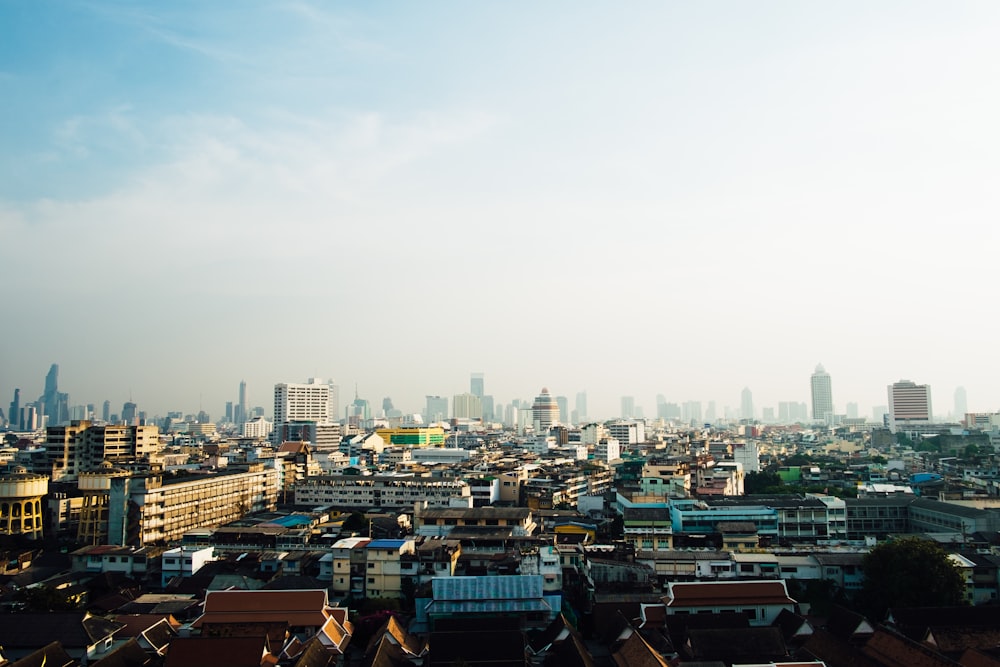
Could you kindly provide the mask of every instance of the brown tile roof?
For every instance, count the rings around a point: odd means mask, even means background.
[[[637,633],[632,633],[611,656],[617,667],[670,667],[670,663],[658,653]]]
[[[943,628],[931,627],[924,642],[933,646],[939,651],[948,654],[960,654],[965,650],[971,648],[988,650],[1000,648],[1000,627],[949,627]]]
[[[925,645],[918,644],[902,635],[884,628],[879,628],[871,638],[867,641],[862,649],[864,654],[876,660],[886,667],[956,667],[959,663],[949,659]]]
[[[222,665],[229,667],[260,667],[264,664],[265,646],[265,639],[261,637],[178,637],[172,641],[162,667],[218,667]]]
[[[111,618],[124,626],[115,635],[116,639],[132,637],[136,637],[144,631],[152,627],[162,621],[166,621],[169,626],[175,630],[177,630],[181,627],[181,623],[170,614],[117,614]]]
[[[788,596],[783,581],[748,581],[746,582],[674,582],[669,585],[669,594],[662,599],[668,607],[733,606],[744,604],[771,605],[792,605],[796,602]]]
[[[97,661],[89,663],[90,667],[146,667],[154,662],[148,653],[139,645],[137,641],[133,638],[107,653]]]
[[[817,628],[799,651],[796,652],[796,658],[800,659],[808,657],[823,661],[829,667],[880,667],[880,663],[863,653],[857,647],[825,630]]]
[[[326,622],[332,608],[328,607],[326,590],[258,590],[254,591],[232,590],[224,591],[210,591],[206,594],[204,614],[193,623],[196,628],[207,622],[218,623],[256,623],[274,621],[283,621],[292,627],[322,627]]]
[[[1000,667],[1000,659],[984,653],[974,648],[970,648],[963,652],[958,661],[963,667]]]

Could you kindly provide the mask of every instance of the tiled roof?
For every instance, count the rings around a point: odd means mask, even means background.
[[[265,650],[265,637],[179,637],[172,641],[162,667],[218,667],[222,665],[229,667],[262,667]]]
[[[77,665],[77,661],[69,656],[58,641],[54,641],[12,663],[6,663],[4,667],[71,667]]]
[[[198,627],[207,622],[217,623],[246,622],[250,623],[283,620],[291,626],[322,627],[328,618],[327,594],[325,590],[270,590],[240,591],[211,591],[206,594],[204,614],[193,625]]]
[[[776,604],[783,605],[796,603],[788,595],[783,581],[750,581],[746,582],[676,582],[669,584],[669,594],[663,598],[668,607],[687,607],[756,604],[771,605]]]
[[[699,628],[689,629],[688,640],[692,657],[696,660],[721,660],[729,664],[736,662],[769,662],[779,660],[787,656],[787,650],[779,629],[774,627],[753,627],[721,629]]]
[[[658,653],[637,633],[632,633],[611,656],[617,667],[670,667],[670,663]]]
[[[881,628],[865,643],[862,650],[864,654],[875,659],[886,667],[957,667],[958,663],[947,658],[929,647],[916,643],[900,634]]]

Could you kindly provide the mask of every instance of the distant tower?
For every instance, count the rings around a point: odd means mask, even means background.
[[[541,392],[535,399],[531,408],[532,412],[532,418],[536,433],[547,431],[552,426],[558,423],[560,418],[558,405],[556,401],[550,394],[548,388],[542,388]]]
[[[138,414],[137,405],[133,402],[130,401],[123,404],[122,415],[122,421],[127,425],[138,425]]]
[[[235,408],[234,417],[234,421],[238,427],[247,421],[247,411],[246,382],[242,379],[239,385],[239,389],[238,402]]]
[[[635,418],[635,400],[633,396],[621,396],[621,418],[626,420]]]
[[[744,387],[741,393],[741,418],[744,420],[754,420],[754,408],[753,404],[752,393],[749,387]]]
[[[954,407],[955,419],[960,421],[963,420],[968,411],[967,404],[967,396],[965,388],[960,386],[956,388],[954,395]]]
[[[558,408],[560,417],[563,418],[569,415],[568,398],[564,396],[557,396],[556,401]],[[562,420],[566,421],[565,419]]]
[[[111,405],[109,400],[105,400],[102,407],[102,420],[105,422],[110,422],[110,415],[111,417],[110,409],[110,405]]]
[[[575,403],[575,407],[578,419],[581,423],[588,420],[587,393],[584,391],[576,393]]]
[[[20,417],[20,388],[15,388],[12,402],[10,403],[8,417],[10,424],[10,428],[13,430],[21,430]]]
[[[43,538],[43,516],[41,506],[41,499],[48,492],[48,476],[29,473],[25,468],[17,466],[13,473],[0,475],[0,535],[21,535],[35,540]]]
[[[814,421],[820,421],[829,422],[832,418],[834,411],[832,397],[832,387],[830,375],[825,370],[822,364],[818,364],[811,378],[812,417]]]
[[[475,396],[481,399],[484,397],[484,374],[480,372],[471,374],[470,385],[470,393]]]

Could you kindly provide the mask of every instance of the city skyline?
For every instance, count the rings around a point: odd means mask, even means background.
[[[808,408],[815,379],[821,373],[828,385],[831,377],[821,364],[807,377],[801,398],[782,393],[783,398],[773,402],[757,402],[751,386],[746,386],[729,402],[719,403],[716,399],[659,395],[638,398],[634,395],[628,394],[615,397],[586,390],[571,392],[579,403],[582,395],[591,419],[608,420],[626,417],[623,413],[627,402],[630,410],[646,419],[656,419],[661,402],[685,410],[685,404],[700,403],[702,417],[693,416],[693,420],[713,421],[717,418],[725,418],[727,410],[731,420],[746,419],[745,411],[748,398],[757,420],[763,420],[763,410],[772,409],[776,420],[780,414],[779,405],[790,401],[806,407],[808,421],[824,421],[813,416],[812,410]],[[343,419],[353,400],[342,393],[343,385],[334,378],[313,376],[273,383],[266,388],[266,397],[259,401],[245,378],[239,381],[234,389],[232,398],[224,397],[216,405],[206,404],[203,395],[197,407],[176,404],[167,407],[157,408],[132,398],[132,391],[122,404],[96,397],[78,398],[61,383],[56,388],[53,372],[60,373],[60,364],[51,364],[50,369],[41,382],[47,391],[57,388],[60,396],[68,397],[67,410],[79,406],[92,405],[96,415],[101,404],[113,414],[120,415],[128,406],[151,416],[163,417],[169,412],[192,414],[202,411],[207,412],[214,421],[225,412],[226,403],[237,404],[242,397],[246,402],[248,413],[256,408],[263,408],[269,418],[275,414],[271,407],[277,405],[276,392],[278,387],[290,385],[301,387],[330,387],[331,403],[330,410],[334,410],[333,402],[337,402],[335,419]],[[448,405],[448,417],[454,412],[453,398],[475,396],[459,386],[455,391],[436,394],[425,393],[416,398],[386,391],[359,392],[358,396],[370,404],[379,404],[388,397],[402,414],[423,414],[427,409],[426,401],[430,396],[443,399]],[[515,400],[522,401],[522,408],[529,408],[538,397],[530,390],[511,396],[491,394],[490,374],[478,372],[472,374],[485,396],[500,405],[508,405]],[[860,417],[873,420],[872,410],[877,408],[889,413],[885,398],[885,385],[881,385],[881,397],[874,398],[871,404],[849,400],[834,404],[835,415],[847,415],[849,409],[857,409]],[[961,397],[961,401],[942,404],[934,413],[935,418],[960,417],[954,410],[964,405],[968,412],[1000,412],[994,407],[969,408],[966,387],[960,386],[953,389],[956,398]],[[43,399],[45,394],[37,395],[23,385],[10,388],[7,394],[24,405],[33,404]],[[0,405],[7,414],[8,399],[1,399]],[[594,415],[595,395],[602,407]],[[570,415],[564,414],[561,421],[567,421]],[[568,400],[564,394],[558,398]],[[466,383],[471,375],[466,374]]]
[[[274,384],[334,377],[347,397],[355,385],[374,405],[388,395],[403,412],[419,412],[426,395],[453,396],[470,390],[470,373],[485,373],[485,393],[505,404],[549,387],[554,397],[588,391],[587,416],[616,416],[626,395],[651,418],[660,393],[670,402],[702,401],[702,414],[740,408],[742,388],[751,390],[754,409],[810,400],[809,373],[820,361],[832,377],[836,412],[886,404],[885,386],[904,377],[933,387],[944,413],[957,386],[966,388],[969,411],[1000,410],[1000,359],[981,313],[992,297],[996,206],[994,157],[1000,150],[1000,91],[990,85],[1000,58],[1000,6],[995,3],[640,3],[632,7],[471,3],[343,6],[303,1],[222,5],[186,2],[139,7],[102,0],[72,5],[43,1],[0,4],[0,236],[0,283],[8,287],[0,367],[3,406],[20,386],[22,404],[36,400],[49,364],[60,364],[60,390],[78,403],[133,402],[146,411],[222,412],[246,380],[248,406],[269,406]]]

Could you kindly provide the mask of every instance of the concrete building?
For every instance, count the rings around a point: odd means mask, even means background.
[[[931,393],[929,385],[920,385],[908,380],[901,380],[887,387],[889,403],[889,427],[894,434],[900,429],[904,430],[911,425],[924,425],[932,423],[933,417],[931,398]]]
[[[480,397],[470,393],[464,394],[458,394],[453,397],[452,403],[453,407],[452,412],[452,417],[456,419],[482,420],[482,400]]]
[[[193,546],[182,546],[163,552],[161,559],[161,586],[165,588],[172,579],[190,577],[196,573],[207,563],[215,559],[213,547]]]
[[[401,558],[404,554],[414,555],[415,547],[415,541],[411,539],[380,539],[371,541],[364,546],[366,564],[365,577],[365,596],[369,598],[387,598],[396,599],[400,598],[402,593]]]
[[[294,488],[296,504],[317,506],[326,505],[363,508],[381,507],[386,508],[411,508],[416,501],[426,501],[432,506],[448,507],[457,499],[472,504],[471,493],[468,483],[462,480],[398,475],[376,475],[370,476],[348,475],[322,475],[309,478]]]
[[[273,467],[265,467],[261,462],[244,466],[233,466],[222,472],[172,480],[161,475],[112,478],[109,496],[108,543],[139,546],[179,541],[188,529],[219,526],[241,518],[249,513],[275,510],[278,492],[279,471]]]
[[[29,473],[24,467],[16,467],[12,473],[0,475],[0,535],[23,536],[36,540],[43,538],[43,517],[40,499],[47,494],[49,479],[43,475]]]
[[[430,447],[444,447],[446,436],[444,429],[439,426],[427,427],[410,426],[406,427],[377,429],[376,433],[383,439],[385,446],[400,446],[409,448]]]
[[[99,425],[84,420],[72,422],[68,425],[47,428],[45,446],[48,470],[53,481],[74,481],[81,472],[100,470],[102,463],[148,457],[160,451],[159,429],[155,426]]]
[[[554,425],[559,423],[560,417],[558,404],[555,399],[549,392],[548,388],[542,388],[541,392],[535,399],[531,408],[532,420],[535,433],[545,432]]]

